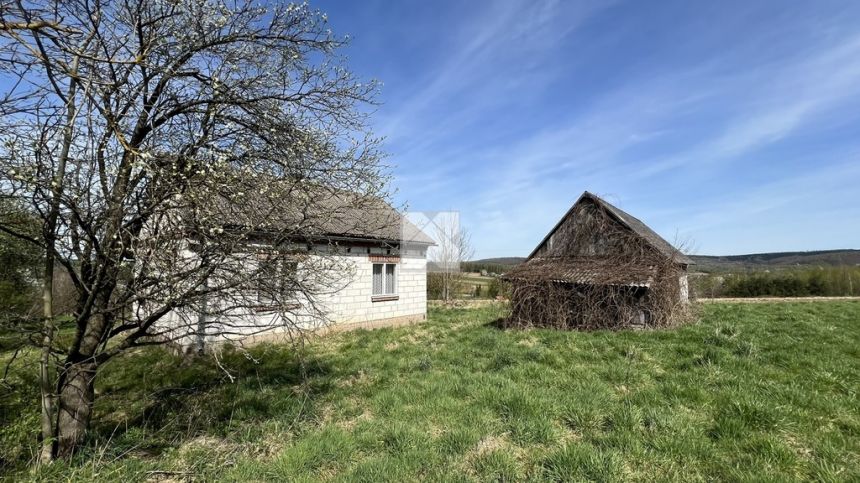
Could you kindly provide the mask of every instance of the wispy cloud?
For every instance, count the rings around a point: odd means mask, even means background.
[[[829,109],[839,107],[840,103],[850,100],[856,100],[860,93],[860,36],[831,45],[824,45],[807,57],[769,66],[766,76],[761,76],[761,83],[750,85],[750,79],[743,75],[726,83],[730,85],[722,97],[733,103],[735,110],[740,111],[715,136],[689,149],[655,163],[641,171],[641,175],[652,175],[692,162],[703,163],[741,157],[748,152],[782,140]],[[756,93],[753,98],[745,102],[743,98],[751,93]],[[740,100],[732,93],[743,92]]]
[[[485,110],[521,101],[554,76],[546,70],[547,59],[553,55],[553,48],[590,17],[612,4],[606,1],[566,2],[559,1],[537,2],[518,0],[492,3],[468,21],[439,34],[450,41],[440,43],[444,53],[442,64],[427,67],[430,74],[399,94],[400,102],[381,112],[380,132],[393,142],[408,138],[410,150],[419,150],[448,133],[480,117]]]
[[[852,40],[835,46],[824,46],[815,54],[768,67],[770,82],[751,86],[745,73],[732,77],[718,76],[704,67],[656,81],[650,85],[644,81],[608,94],[590,110],[561,125],[549,126],[510,146],[497,147],[494,159],[497,165],[489,169],[497,173],[491,188],[474,196],[485,211],[475,222],[488,240],[495,240],[515,225],[528,235],[515,243],[531,244],[543,234],[538,225],[549,227],[555,219],[543,215],[559,216],[582,188],[639,195],[644,187],[661,183],[655,179],[670,170],[683,170],[687,183],[702,183],[722,170],[743,169],[755,152],[785,140],[798,131],[819,124],[830,111],[842,109],[847,102],[855,105],[860,89],[860,42]],[[701,113],[724,114],[725,118],[713,123],[706,133],[688,132],[682,120]],[[673,129],[688,137],[663,148],[665,153],[655,156],[638,147],[672,135]],[[792,196],[771,194],[767,200],[757,199],[757,207],[782,206]],[[798,178],[789,183],[777,183],[768,189],[770,194],[797,185]],[[838,173],[821,173],[823,180],[849,175],[860,182],[856,172]],[[743,211],[725,210],[733,220],[743,219]],[[494,215],[503,212],[506,223],[500,224]],[[681,88],[691,83],[698,85],[694,92]],[[524,196],[530,198],[531,203],[520,203]]]
[[[852,180],[860,185],[860,175],[842,166],[860,131],[860,8],[771,4],[716,5],[708,9],[647,6],[637,3],[522,1],[452,4],[463,11],[457,22],[422,27],[433,41],[430,59],[418,72],[387,84],[390,98],[379,114],[380,133],[387,136],[403,198],[415,209],[458,209],[473,233],[479,256],[526,254],[584,189],[606,194],[665,234],[695,232],[699,245],[711,251],[740,246],[737,239],[727,239],[727,223],[744,219],[743,209],[730,200],[751,200],[775,219],[782,219],[807,176],[830,189],[819,194],[846,201]],[[847,231],[849,239],[860,246],[860,233]],[[860,208],[853,208],[851,219],[860,224]]]
[[[728,193],[707,201],[690,203],[670,215],[676,219],[684,220],[683,235],[698,242],[702,253],[719,254],[720,246],[707,240],[707,234],[717,230],[733,234],[731,249],[735,253],[748,252],[852,247],[841,235],[860,233],[860,227],[842,225],[856,215],[856,205],[846,203],[834,193],[854,190],[860,180],[860,147],[851,151],[838,154],[841,164],[822,169],[811,168],[806,171],[765,183],[740,193]],[[824,229],[810,229],[824,221]]]

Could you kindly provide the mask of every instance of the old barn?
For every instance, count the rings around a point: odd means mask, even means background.
[[[507,324],[514,326],[546,326],[583,329],[665,326],[677,324],[686,312],[689,299],[687,267],[694,262],[638,219],[591,193],[585,191],[557,224],[548,233],[524,262],[503,276],[511,287],[511,315]]]

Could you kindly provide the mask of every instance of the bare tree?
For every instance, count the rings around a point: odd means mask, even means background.
[[[21,230],[12,215],[0,218],[0,230],[44,251],[40,351],[42,462],[72,454],[84,439],[90,421],[96,375],[103,363],[131,348],[196,336],[247,334],[284,326],[297,331],[326,316],[315,302],[319,294],[335,287],[344,273],[333,257],[310,256],[307,248],[335,223],[348,223],[345,212],[386,199],[387,171],[380,163],[377,140],[369,132],[364,106],[372,102],[378,86],[356,80],[337,51],[345,42],[327,30],[325,15],[302,5],[261,6],[249,0],[116,0],[0,0],[0,129],[0,195],[42,222],[40,234]],[[67,345],[58,341],[53,284],[56,269],[64,271],[74,288],[75,302],[70,324],[75,334]],[[247,317],[264,311],[271,317]]]
[[[439,273],[442,281],[442,297],[446,304],[450,301],[462,281],[462,274],[460,270],[460,264],[468,260],[473,256],[474,251],[471,245],[471,238],[467,230],[460,226],[458,217],[450,213],[438,216],[434,223],[434,239],[436,246],[431,248],[428,254],[434,271]]]

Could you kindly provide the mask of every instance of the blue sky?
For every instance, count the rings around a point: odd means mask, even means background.
[[[398,200],[412,210],[460,210],[462,223],[471,231],[477,258],[527,255],[584,189],[595,192],[649,224],[665,238],[692,244],[694,254],[722,254],[860,247],[860,2],[694,2],[512,1],[406,1],[318,2],[313,4],[327,12],[334,32],[353,37],[346,52],[356,73],[384,81],[380,107],[373,117],[377,133],[386,137]]]

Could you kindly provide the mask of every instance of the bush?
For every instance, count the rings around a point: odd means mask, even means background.
[[[427,272],[427,296],[428,300],[442,300],[444,292],[444,275],[439,272]],[[463,282],[454,277],[450,282],[451,283],[450,292],[451,298],[458,298],[458,295],[462,292]]]
[[[701,277],[695,281],[696,292],[705,297],[760,297],[764,296],[787,297],[820,296],[860,296],[860,267],[839,267],[792,269],[779,270],[772,272],[755,272],[724,275],[726,276],[710,275]]]
[[[427,272],[427,298],[430,300],[441,300],[443,295],[444,285],[442,274],[431,272]]]
[[[493,278],[489,283],[487,289],[487,298],[494,299],[501,294],[502,289],[500,280],[497,278]]]

